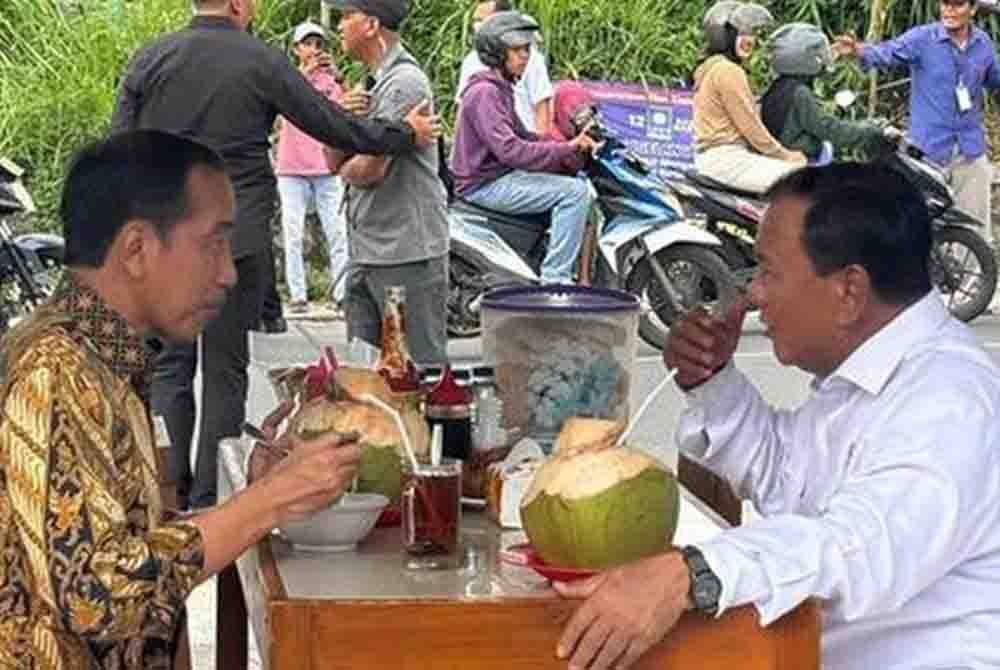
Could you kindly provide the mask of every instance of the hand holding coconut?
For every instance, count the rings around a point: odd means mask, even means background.
[[[684,390],[689,390],[702,384],[712,377],[730,361],[737,348],[745,316],[750,304],[746,297],[741,296],[727,307],[721,319],[701,309],[692,310],[678,323],[672,327],[663,355],[664,362],[667,368],[677,368],[676,383]]]
[[[301,441],[292,437],[292,446],[287,457],[275,464],[260,483],[268,486],[277,504],[278,525],[304,519],[319,510],[328,507],[348,489],[358,471],[361,457],[361,450],[357,443],[357,435],[329,433],[311,440]]]

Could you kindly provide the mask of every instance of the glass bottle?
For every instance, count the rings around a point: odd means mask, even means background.
[[[406,292],[404,286],[387,286],[385,292],[382,325],[381,352],[375,369],[387,382],[392,391],[399,393],[415,392],[420,390],[419,375],[415,364],[409,352],[406,335],[405,315],[406,307]]]
[[[443,427],[444,444],[443,455],[448,458],[463,460],[467,459],[471,441],[471,412],[473,399],[472,392],[466,387],[460,386],[450,365],[445,365],[440,381],[431,389],[426,400],[425,415],[432,431],[434,426],[439,424]]]

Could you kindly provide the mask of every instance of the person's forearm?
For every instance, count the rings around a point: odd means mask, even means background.
[[[273,490],[272,480],[265,478],[238,493],[231,499],[217,508],[194,517],[192,521],[200,530],[204,547],[204,565],[200,582],[219,572],[234,561],[247,549],[259,541],[280,523],[275,502],[280,499],[280,493]]]
[[[757,498],[757,494],[780,497],[781,482],[780,471],[781,455],[785,449],[790,416],[788,412],[777,411],[766,402],[755,387],[730,362],[712,378],[687,394],[688,408],[682,413],[676,432],[676,441],[679,449],[730,483],[741,497],[753,497],[761,506],[767,501]]]
[[[316,90],[290,65],[288,70],[273,73],[278,80],[273,82],[274,100],[279,112],[302,131],[325,144],[350,153],[391,154],[410,152],[414,149],[416,137],[412,127],[405,123],[392,123],[380,120],[363,119],[348,112],[341,106],[329,100]]]
[[[387,173],[388,159],[382,156],[359,155],[351,158],[341,165],[338,174],[344,182],[350,185],[362,187],[372,186],[381,182]]]
[[[551,123],[551,99],[546,99],[537,103],[534,107],[535,125],[536,125],[535,132],[539,137],[544,136],[548,133]]]

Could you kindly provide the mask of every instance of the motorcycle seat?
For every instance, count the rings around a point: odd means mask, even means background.
[[[685,171],[684,173],[686,177],[696,184],[705,188],[724,191],[731,194],[756,200],[763,199],[763,194],[756,192],[739,189],[705,175],[692,168]]]
[[[490,220],[498,221],[508,225],[525,228],[535,232],[540,228],[547,228],[551,222],[551,213],[547,211],[539,213],[513,215],[480,206],[465,200],[457,196],[450,206],[452,210],[474,216],[483,216]]]

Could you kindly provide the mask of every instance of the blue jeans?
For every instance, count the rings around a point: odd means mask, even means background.
[[[314,203],[328,245],[331,281],[341,278],[334,289],[334,300],[339,303],[344,297],[346,276],[342,276],[348,261],[346,225],[338,210],[343,190],[341,180],[331,175],[310,177],[278,176],[278,187],[281,203],[281,212],[285,257],[286,280],[292,302],[302,302],[307,300],[306,279],[303,258],[303,231],[308,205]]]
[[[517,170],[483,185],[463,196],[469,202],[500,212],[514,215],[538,213],[552,211],[549,245],[541,269],[541,280],[546,283],[574,283],[573,270],[581,246],[588,214],[593,202],[593,197],[587,179],[546,173],[531,173]]]

